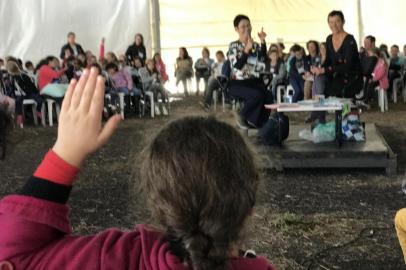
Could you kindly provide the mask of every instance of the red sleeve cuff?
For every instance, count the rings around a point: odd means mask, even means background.
[[[59,184],[69,186],[73,184],[75,178],[79,171],[79,169],[69,164],[61,158],[54,152],[50,150],[45,157],[37,169],[34,174],[35,177],[43,179]]]

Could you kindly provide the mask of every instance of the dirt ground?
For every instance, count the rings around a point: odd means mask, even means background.
[[[385,269],[404,269],[404,263],[393,224],[393,220],[396,210],[406,206],[406,201],[400,187],[406,167],[406,104],[390,105],[390,112],[382,114],[375,108],[361,116],[368,123],[376,123],[389,144],[398,156],[398,173],[388,178],[383,170],[299,170],[279,172],[263,169],[263,178],[255,213],[250,224],[250,236],[245,242],[244,248],[250,248],[265,256],[275,264],[278,269],[332,269],[356,269],[360,270]],[[72,225],[76,234],[90,234],[113,226],[126,230],[131,229],[134,224],[149,222],[148,213],[143,199],[137,188],[138,182],[133,173],[137,156],[154,133],[169,120],[182,116],[206,114],[198,105],[197,98],[191,97],[186,100],[173,102],[170,118],[144,119],[133,117],[124,121],[108,145],[91,157],[86,163],[73,190],[69,203],[72,208]],[[9,133],[9,147],[5,161],[0,161],[0,198],[19,189],[39,163],[56,138],[56,128],[47,128],[27,126],[24,130],[15,129]],[[230,112],[217,112],[217,117],[226,121],[232,121]],[[294,115],[290,118],[293,123],[303,121],[305,115]]]

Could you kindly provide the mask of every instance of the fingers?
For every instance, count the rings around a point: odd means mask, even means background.
[[[82,95],[83,92],[88,78],[89,76],[89,70],[87,69],[86,68],[80,78],[79,82],[77,83],[72,96],[71,102],[71,106],[75,108],[76,108],[79,106]]]
[[[72,79],[69,85],[67,92],[66,92],[63,100],[62,105],[61,111],[63,112],[68,110],[70,106],[73,92],[77,83],[77,81],[76,79]]]
[[[102,116],[101,115],[103,108],[104,103],[105,85],[105,81],[103,77],[98,75],[95,88],[95,92],[91,101],[90,107],[89,111],[93,114],[98,116]]]
[[[83,91],[79,106],[80,106],[82,111],[87,112],[89,111],[89,108],[93,98],[94,92],[95,94],[96,83],[98,75],[96,70],[97,69],[93,68],[90,70],[90,74],[88,79],[86,83],[85,89]]]
[[[97,147],[99,148],[105,144],[113,134],[116,129],[121,121],[121,117],[120,115],[116,115],[112,117],[111,117],[105,125],[102,130],[98,137],[97,142],[98,146]]]

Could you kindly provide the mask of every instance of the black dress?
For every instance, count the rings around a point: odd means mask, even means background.
[[[332,40],[332,35],[329,35],[326,40],[327,53],[326,60],[323,66],[324,66],[326,74],[326,86],[325,93],[327,97],[332,96],[350,98],[354,98],[356,94],[362,90],[363,84],[363,79],[357,44],[353,36],[348,34],[344,39],[340,48],[336,51],[335,51]]]

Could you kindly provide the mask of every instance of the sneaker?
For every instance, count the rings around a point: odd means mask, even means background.
[[[365,110],[370,110],[370,105],[365,103],[364,101],[356,101],[356,105],[360,107],[367,109]]]
[[[16,119],[16,123],[18,127],[23,128],[23,117],[22,115],[18,115]]]
[[[364,90],[361,90],[361,92],[355,95],[356,99],[359,100],[363,99],[364,97]]]
[[[168,114],[169,114],[167,109],[165,105],[162,105],[162,113],[164,116],[168,116]]]
[[[157,104],[155,105],[154,106],[155,115],[159,116],[161,113],[158,105]]]
[[[205,111],[209,111],[210,109],[210,105],[203,101],[200,101],[199,104]]]
[[[236,119],[236,123],[239,128],[245,130],[249,129],[249,125],[248,127],[246,120],[239,114],[240,113],[234,112],[234,116]]]

